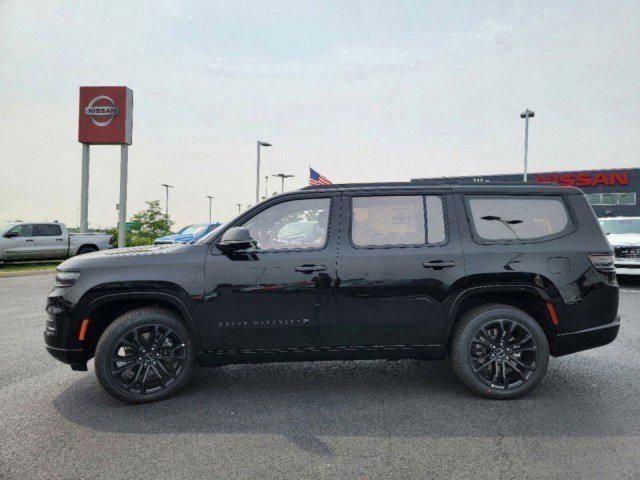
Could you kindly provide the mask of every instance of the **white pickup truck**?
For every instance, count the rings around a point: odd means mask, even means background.
[[[18,222],[0,225],[0,262],[9,262],[29,260],[60,259],[65,259],[75,255],[83,254],[105,249],[113,248],[114,239],[112,235],[99,233],[69,234],[65,225],[57,222],[48,223],[44,222]]]

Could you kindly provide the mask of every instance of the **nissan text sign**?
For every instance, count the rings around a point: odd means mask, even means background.
[[[535,174],[535,181],[538,183],[553,183],[561,185],[582,187],[585,186],[596,186],[601,185],[605,186],[628,185],[629,183],[628,172],[623,171],[606,172],[585,172],[555,173]]]
[[[132,144],[132,126],[133,92],[129,88],[122,86],[114,87],[80,87],[78,142],[92,144]]]

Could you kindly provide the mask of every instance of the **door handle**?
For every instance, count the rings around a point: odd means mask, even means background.
[[[56,241],[61,242],[64,240],[60,238],[57,239],[54,240]]]
[[[34,239],[26,239],[26,242],[34,242]]]
[[[301,265],[296,267],[295,266],[295,271],[305,273],[310,273],[322,271],[324,271],[328,268],[324,265]]]
[[[453,261],[435,260],[433,261],[427,261],[423,263],[423,267],[429,269],[440,270],[444,268],[450,268],[455,267],[455,262]]]

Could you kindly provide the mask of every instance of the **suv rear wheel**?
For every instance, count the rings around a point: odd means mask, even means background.
[[[195,352],[191,336],[187,328],[173,312],[161,308],[151,307],[143,307],[125,313],[110,324],[101,336],[96,347],[95,366],[97,377],[103,387],[111,396],[128,403],[143,403],[164,399],[179,390],[189,381],[195,365]]]
[[[502,399],[516,398],[530,392],[542,379],[547,369],[549,357],[549,347],[545,334],[540,326],[530,315],[512,306],[499,304],[492,304],[475,308],[465,313],[457,324],[452,338],[451,357],[454,370],[461,380],[473,391],[487,398]]]

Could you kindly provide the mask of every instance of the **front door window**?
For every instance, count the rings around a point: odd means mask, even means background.
[[[251,236],[256,243],[257,248],[264,251],[296,250],[305,249],[322,249],[326,243],[327,236],[330,202],[328,198],[294,200],[281,203],[260,212],[249,220],[243,226],[249,229]]]

